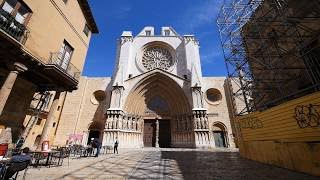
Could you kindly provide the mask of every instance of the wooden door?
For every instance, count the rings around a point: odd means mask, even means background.
[[[171,134],[170,121],[168,120],[160,120],[159,123],[159,147],[164,148],[169,148],[171,144]]]
[[[151,121],[145,120],[144,125],[144,134],[143,139],[144,143],[144,147],[155,147],[155,137],[156,139],[155,133],[156,129],[156,125],[154,121]]]

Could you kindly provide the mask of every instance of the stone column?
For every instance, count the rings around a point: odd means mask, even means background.
[[[122,124],[123,122],[123,114],[120,114],[118,120],[118,129],[120,129],[121,130],[123,126]]]
[[[56,91],[53,101],[48,114],[47,118],[45,122],[45,124],[42,131],[41,137],[39,143],[37,147],[37,149],[40,149],[43,141],[44,141],[48,140],[49,132],[50,132],[49,129],[51,128],[53,120],[54,120],[54,115],[57,110],[57,108],[59,103],[60,91]]]
[[[15,64],[14,62],[14,70],[10,71],[10,72],[5,81],[2,87],[1,86],[0,95],[0,115],[1,115],[5,106],[12,89],[15,82],[19,73],[22,72],[27,71],[28,69],[25,65],[16,62]]]
[[[128,125],[127,129],[130,130],[131,130],[132,126],[132,122],[134,117],[132,114],[128,120]]]
[[[82,144],[84,146],[88,145],[87,144],[88,139],[89,135],[89,131],[87,130],[85,131],[83,131],[83,136],[81,145]]]
[[[159,121],[160,120],[156,119],[156,142],[155,147],[159,148],[157,147],[159,147]]]

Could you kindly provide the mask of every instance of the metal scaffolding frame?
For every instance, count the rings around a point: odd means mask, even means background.
[[[228,72],[228,76],[238,87],[234,88],[233,97],[243,101],[245,105],[244,109],[236,113],[240,115],[268,108],[289,100],[320,90],[320,0],[314,0],[303,1],[299,0],[225,0],[220,10],[217,20],[218,29],[220,34],[220,39]]]

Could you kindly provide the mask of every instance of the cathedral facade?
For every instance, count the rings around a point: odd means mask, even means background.
[[[234,139],[228,109],[226,93],[226,77],[203,77],[201,67],[199,51],[199,43],[193,35],[187,35],[181,36],[170,27],[162,27],[160,35],[155,35],[153,27],[145,27],[135,38],[130,31],[123,31],[118,43],[114,73],[112,77],[103,77],[99,78],[81,77],[78,90],[67,94],[55,136],[54,144],[61,145],[80,137],[82,144],[87,144],[90,138],[97,137],[101,139],[103,145],[112,145],[117,137],[120,148],[160,147],[182,147],[199,148],[222,147],[234,147]]]

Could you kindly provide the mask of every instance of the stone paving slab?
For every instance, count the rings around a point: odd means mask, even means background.
[[[72,180],[77,179],[81,180],[88,179],[110,179],[114,180],[121,179],[162,179],[177,180],[181,179],[194,180],[204,180],[208,179],[225,180],[303,180],[315,180],[320,178],[301,173],[295,172],[285,169],[272,166],[249,160],[240,157],[236,149],[213,149],[209,150],[189,149],[181,149],[177,148],[167,149],[145,148],[146,149],[123,150],[117,155],[113,154],[103,155],[96,158],[92,157],[82,158],[71,158],[69,166],[66,159],[62,167],[40,168],[30,168],[27,172],[26,180],[54,180],[63,179]],[[23,173],[20,173],[19,178],[20,180]]]

